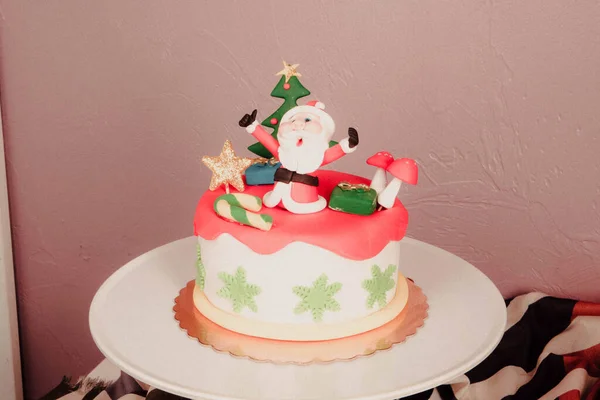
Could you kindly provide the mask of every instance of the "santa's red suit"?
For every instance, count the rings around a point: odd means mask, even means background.
[[[280,143],[256,121],[245,129],[250,133],[276,158],[283,164],[276,172],[274,189],[263,196],[263,204],[268,207],[282,206],[289,211],[298,214],[307,214],[322,211],[327,205],[327,200],[318,194],[318,178],[313,174],[318,168],[311,171],[304,171],[298,172],[296,166],[286,165],[286,158],[279,155]],[[290,110],[281,118],[281,122],[289,121],[296,113],[309,113],[319,116],[323,129],[322,135],[326,136],[322,139],[328,142],[334,131],[334,123],[330,116],[324,112],[322,103],[313,101],[304,106],[298,106]],[[356,147],[350,148],[347,137],[335,145],[324,150],[323,154],[317,154],[316,157],[322,157],[321,167],[328,164],[356,150]]]

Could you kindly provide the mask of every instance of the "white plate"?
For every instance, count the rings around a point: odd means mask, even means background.
[[[188,237],[155,249],[133,260],[114,273],[101,287],[94,297],[90,310],[89,323],[95,343],[104,355],[128,374],[148,384],[171,393],[195,399],[212,400],[250,399],[255,400],[351,399],[374,400],[394,399],[426,390],[444,383],[464,373],[482,361],[496,346],[502,337],[506,320],[505,304],[498,290],[484,274],[462,259],[436,247],[408,238],[402,240],[401,271],[423,289],[429,301],[429,317],[415,335],[388,351],[352,361],[310,366],[276,365],[235,358],[215,351],[188,337],[175,320],[173,311],[174,299],[187,282],[195,277],[196,237]]]

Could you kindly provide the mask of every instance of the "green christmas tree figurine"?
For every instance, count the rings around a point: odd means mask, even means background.
[[[310,93],[300,82],[298,78],[301,74],[296,71],[299,64],[289,64],[284,61],[284,69],[275,75],[283,75],[271,93],[272,97],[280,98],[284,99],[284,103],[272,114],[262,121],[262,126],[273,128],[272,136],[276,139],[281,118],[286,112],[297,105],[297,99],[308,96]],[[274,156],[260,143],[255,143],[248,147],[248,150],[261,157],[270,158]]]

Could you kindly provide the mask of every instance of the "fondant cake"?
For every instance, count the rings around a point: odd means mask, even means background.
[[[366,160],[375,169],[371,180],[362,177],[320,168],[359,149],[359,134],[356,128],[347,128],[347,136],[338,142],[333,141],[335,123],[321,102],[312,100],[298,107],[297,100],[310,94],[298,80],[297,65],[284,64],[281,78],[271,94],[284,100],[284,104],[259,124],[256,110],[244,115],[239,121],[241,136],[258,140],[248,149],[260,157],[252,159],[235,155],[231,142],[226,141],[221,154],[215,157],[204,157],[203,161],[213,174],[209,189],[199,200],[194,219],[194,230],[198,240],[197,274],[193,297],[194,306],[206,318],[230,331],[261,338],[302,342],[345,338],[375,329],[395,319],[406,306],[409,293],[407,280],[402,273],[400,245],[408,224],[408,213],[396,196],[402,183],[417,184],[417,165],[413,160],[405,158],[394,159],[390,153],[381,151]]]

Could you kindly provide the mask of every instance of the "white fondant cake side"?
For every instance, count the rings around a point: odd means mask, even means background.
[[[246,335],[277,340],[302,341],[321,341],[341,338],[355,335],[375,329],[391,321],[401,313],[408,301],[408,284],[405,278],[399,273],[395,297],[382,309],[360,319],[337,323],[284,324],[263,322],[259,323],[253,320],[229,313],[214,306],[207,298],[198,285],[194,287],[193,298],[196,308],[207,318],[226,329]]]
[[[256,253],[229,234],[222,234],[214,240],[199,239],[204,275],[204,297],[216,308],[251,321],[275,324],[309,325],[322,324],[338,324],[360,320],[384,308],[394,298],[399,275],[405,286],[404,278],[399,274],[400,246],[398,241],[391,242],[373,258],[359,261],[347,259],[327,250],[301,242],[293,242],[276,253],[265,255]]]

